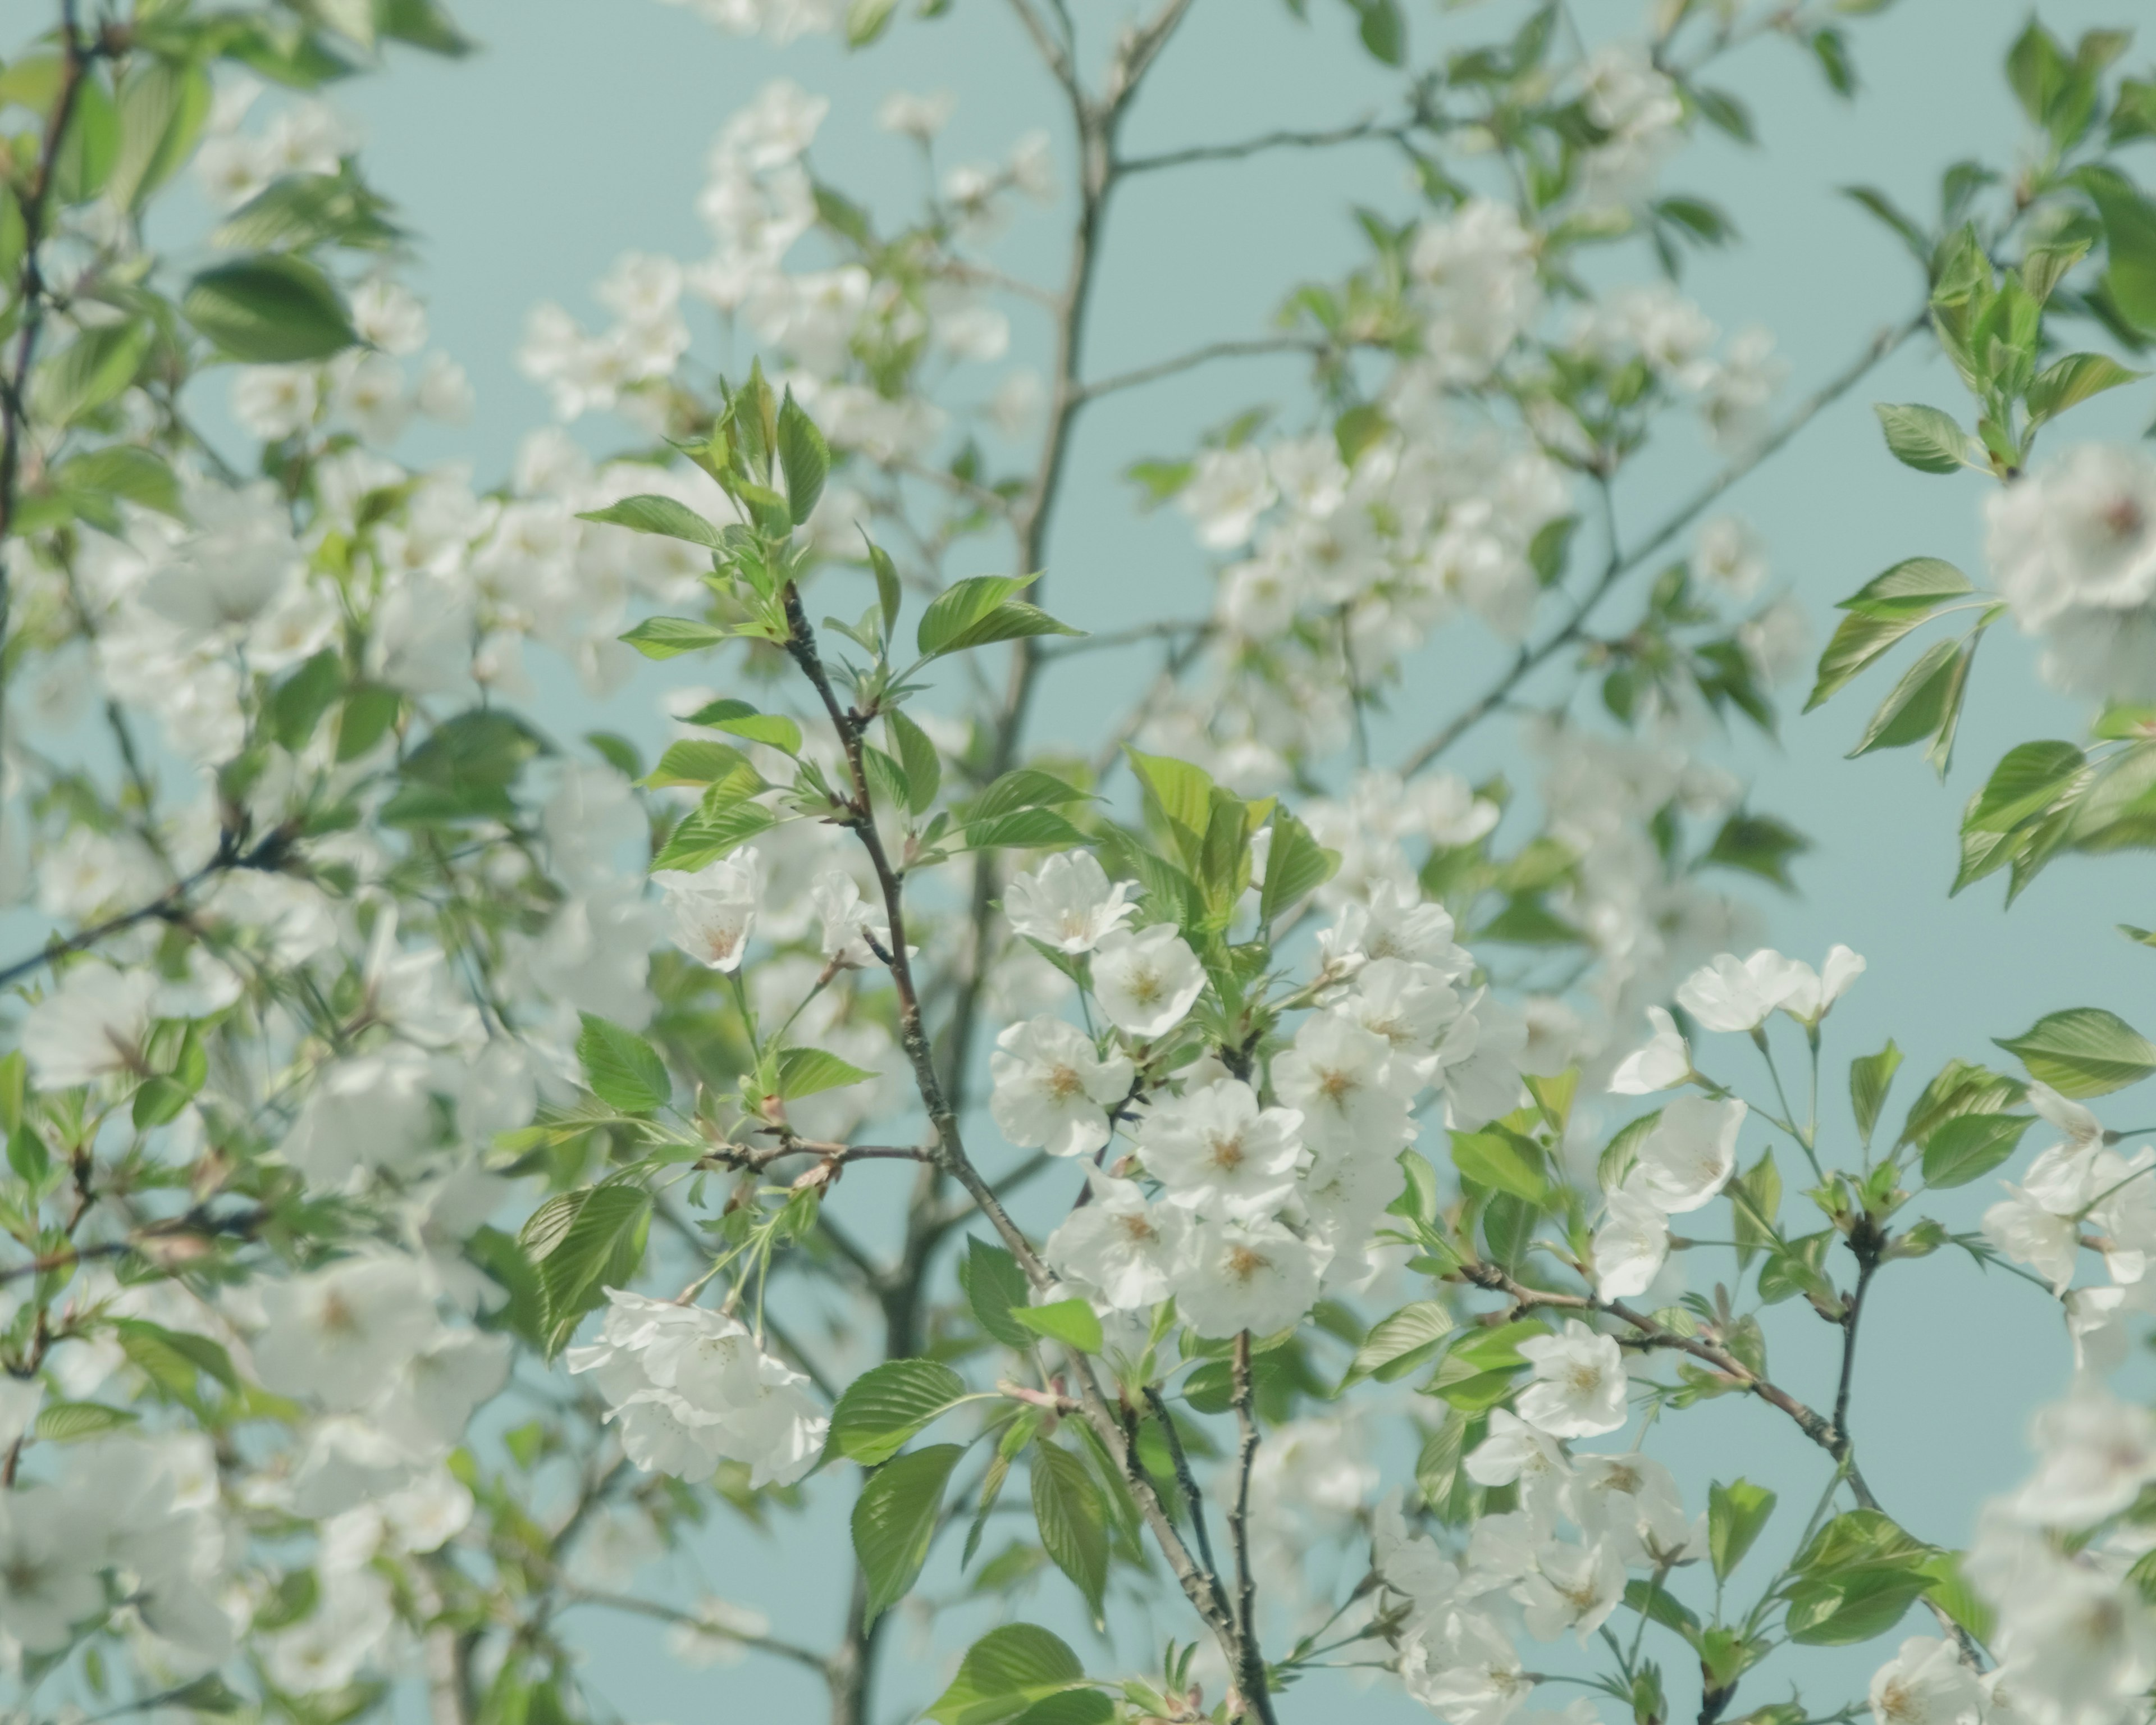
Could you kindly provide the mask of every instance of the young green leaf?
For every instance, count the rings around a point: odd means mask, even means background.
[[[1949,701],[1959,686],[1959,667],[1964,648],[1955,640],[1935,642],[1903,675],[1871,717],[1848,757],[1852,759],[1880,748],[1903,747],[1934,736],[1949,717]]]
[[[2031,429],[2073,406],[2104,391],[2139,380],[2148,374],[2128,369],[2107,356],[2085,352],[2069,355],[2051,364],[2030,383],[2025,397]]]
[[[635,1033],[589,1013],[583,1013],[577,1051],[593,1092],[608,1106],[630,1114],[649,1112],[670,1101],[672,1083],[659,1053]]]
[[[1741,1478],[1725,1486],[1716,1482],[1709,1486],[1709,1552],[1717,1581],[1726,1580],[1758,1538],[1777,1503],[1776,1493]]]
[[[1853,1060],[1850,1065],[1849,1082],[1851,1105],[1861,1142],[1869,1147],[1876,1121],[1903,1055],[1891,1039],[1877,1054]]]
[[[1027,1308],[1030,1287],[1011,1252],[978,1238],[971,1238],[958,1271],[963,1292],[983,1330],[1005,1346],[1029,1351],[1037,1333],[1015,1318],[1014,1308]]]
[[[943,1495],[951,1474],[965,1451],[963,1445],[933,1445],[896,1456],[879,1467],[866,1481],[850,1517],[851,1540],[868,1585],[865,1618],[870,1622],[910,1592],[920,1573],[941,1516]]]
[[[1880,404],[1875,405],[1890,451],[1905,465],[1928,473],[1950,474],[1968,465],[1969,438],[1952,416],[1938,409],[1919,404]]]
[[[1357,1352],[1339,1389],[1342,1392],[1368,1377],[1389,1383],[1409,1373],[1432,1358],[1454,1328],[1454,1320],[1440,1301],[1422,1300],[1404,1307],[1373,1326]]]
[[[824,1050],[795,1046],[783,1050],[778,1056],[779,1094],[789,1101],[867,1081],[879,1075],[854,1065]]]
[[[788,507],[793,524],[797,526],[807,521],[823,491],[830,465],[829,451],[823,436],[805,412],[795,402],[788,388],[778,412],[778,455],[786,481]]]
[[[960,1402],[968,1392],[964,1380],[948,1366],[927,1359],[906,1358],[888,1361],[865,1372],[843,1393],[832,1414],[828,1441],[830,1450],[868,1466],[887,1461],[928,1425]]]
[[[720,531],[700,515],[676,500],[659,495],[639,494],[594,511],[580,512],[577,518],[598,523],[619,526],[641,534],[672,537],[716,550],[723,544]]]
[[[2035,1117],[2030,1114],[1967,1113],[1945,1122],[1925,1142],[1922,1152],[1922,1173],[1928,1186],[1936,1189],[1965,1185],[1991,1171],[2010,1156]]]
[[[2156,1048],[2118,1016],[2103,1009],[2078,1008],[2047,1015],[2018,1038],[1994,1040],[1998,1045],[2020,1058],[2033,1078],[2071,1097],[2083,1098],[2103,1095],[2138,1081],[2156,1072]]]
[[[712,646],[727,639],[726,630],[695,619],[660,616],[644,619],[619,638],[648,659],[660,660]]]
[[[928,1710],[926,1717],[941,1725],[1001,1725],[1037,1702],[1084,1683],[1083,1664],[1065,1642],[1048,1630],[1022,1622],[998,1627],[974,1643],[966,1653],[953,1681]]]
[[[1016,1323],[1037,1334],[1062,1343],[1086,1353],[1098,1353],[1105,1343],[1101,1322],[1086,1300],[1070,1299],[1040,1306],[1017,1306],[1011,1308],[1010,1316]]]
[[[225,352],[246,363],[291,363],[326,359],[358,341],[342,299],[327,277],[313,264],[289,254],[264,252],[203,270],[191,280],[180,307],[189,323]]]
[[[1032,1502],[1043,1548],[1081,1592],[1094,1618],[1101,1617],[1108,1566],[1109,1544],[1106,1513],[1097,1487],[1081,1458],[1045,1438],[1029,1451]]]

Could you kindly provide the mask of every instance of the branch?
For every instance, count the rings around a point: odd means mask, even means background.
[[[828,1661],[814,1651],[769,1634],[732,1630],[689,1611],[637,1596],[565,1584],[562,1589],[567,1604],[597,1606],[686,1627],[799,1664],[827,1678],[830,1672]]]
[[[1729,465],[1629,553],[1614,546],[1604,570],[1561,626],[1538,644],[1521,649],[1513,664],[1484,694],[1410,755],[1401,768],[1404,777],[1419,772],[1507,701],[1519,684],[1543,663],[1580,638],[1589,616],[1624,577],[1658,552],[1733,485],[1780,450],[1812,419],[1844,395],[1911,336],[1928,326],[1928,310],[1902,324],[1879,331],[1856,359],[1818,389],[1759,444]]]
[[[1249,1489],[1260,1439],[1252,1404],[1250,1332],[1243,1330],[1235,1337],[1233,1361],[1233,1398],[1240,1435],[1235,1499],[1228,1517],[1235,1562],[1238,1591],[1237,1615],[1243,1656],[1236,1674],[1236,1684],[1245,1706],[1265,1725],[1273,1725],[1276,1719],[1255,1630],[1255,1583],[1250,1559],[1249,1531]]]
[[[1292,336],[1224,340],[1173,357],[1075,388],[1076,401],[1081,403],[1178,374],[1220,358],[1301,352],[1319,358],[1332,352],[1332,344],[1314,337]]]
[[[1125,160],[1122,172],[1131,174],[1162,171],[1202,162],[1240,160],[1274,149],[1292,147],[1322,148],[1367,140],[1405,142],[1410,128],[1400,123],[1380,123],[1373,116],[1349,125],[1326,131],[1277,130],[1232,143],[1194,146]]]
[[[80,36],[75,0],[60,0],[62,58],[59,85],[48,120],[34,171],[20,199],[24,233],[17,304],[21,319],[13,360],[0,396],[0,542],[4,542],[13,527],[18,500],[23,445],[29,434],[25,398],[44,326],[47,295],[40,254],[46,236],[55,165],[92,54]],[[11,600],[5,564],[0,562],[0,637],[4,637]]]

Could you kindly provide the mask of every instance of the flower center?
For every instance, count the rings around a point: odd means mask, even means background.
[[[1058,1104],[1067,1103],[1083,1091],[1083,1081],[1077,1071],[1068,1065],[1059,1065],[1050,1069],[1045,1080],[1045,1087],[1050,1099]]]
[[[1246,1153],[1240,1135],[1210,1140],[1210,1159],[1215,1167],[1225,1172],[1234,1172],[1245,1161]]]
[[[1261,1254],[1246,1246],[1238,1245],[1232,1248],[1228,1255],[1225,1266],[1229,1275],[1238,1281],[1246,1282],[1260,1272],[1270,1268],[1270,1260]]]

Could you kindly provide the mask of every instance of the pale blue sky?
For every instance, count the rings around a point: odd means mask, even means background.
[[[708,141],[726,114],[779,72],[835,99],[815,155],[825,176],[868,194],[909,189],[916,167],[869,122],[876,95],[896,85],[959,94],[946,160],[997,154],[1034,124],[1065,142],[1055,95],[999,5],[963,0],[939,26],[902,23],[873,55],[850,59],[824,41],[778,50],[719,35],[687,11],[641,0],[465,0],[458,9],[485,50],[461,65],[399,59],[392,74],[339,94],[369,126],[372,172],[424,238],[436,337],[468,365],[480,393],[477,424],[420,447],[424,454],[469,454],[488,483],[545,405],[511,361],[526,306],[552,297],[589,316],[588,286],[624,249],[701,253],[693,203]],[[1830,1023],[1831,1070],[1893,1034],[1910,1055],[1892,1117],[1948,1054],[1975,1057],[2045,1011],[2090,1003],[2151,1023],[2150,955],[2119,938],[2115,921],[2156,922],[2138,856],[2060,864],[2009,914],[1992,882],[1949,904],[1957,809],[2005,747],[2032,735],[2074,735],[2079,716],[2035,686],[2030,654],[2003,629],[1987,644],[1948,788],[1906,753],[1845,764],[1872,680],[1765,747],[1747,739],[1728,757],[1756,785],[1755,806],[1789,817],[1820,845],[1799,865],[1800,897],[1767,901],[1776,944],[1812,959],[1838,939],[1868,955],[1871,968]],[[1914,306],[1918,286],[1899,246],[1834,188],[1865,180],[1927,210],[1942,166],[1963,154],[2008,158],[2020,134],[1998,62],[2028,9],[2017,0],[1904,0],[1883,17],[1851,23],[1866,87],[1854,105],[1828,95],[1808,57],[1778,41],[1748,50],[1722,80],[1753,105],[1763,147],[1748,151],[1711,134],[1668,177],[1737,213],[1743,244],[1695,264],[1686,283],[1725,327],[1765,324],[1794,366],[1791,399]],[[2056,1312],[2025,1283],[1978,1276],[1958,1255],[1894,1269],[1879,1283],[1859,1376],[1858,1431],[1868,1475],[1887,1506],[1923,1538],[1961,1543],[1977,1497],[2019,1476],[2025,1409],[2062,1380],[2066,1360]],[[1118,199],[1094,323],[1093,364],[1114,371],[1221,336],[1255,332],[1288,284],[1342,268],[1358,254],[1348,202],[1408,206],[1391,158],[1362,149],[1156,177]],[[1757,522],[1823,639],[1832,602],[1898,557],[1928,552],[1979,572],[1980,481],[1917,475],[1885,457],[1867,404],[1877,399],[1963,403],[1945,364],[1914,345],[1731,500]],[[1091,628],[1204,608],[1207,577],[1185,527],[1171,515],[1134,519],[1115,472],[1135,454],[1183,448],[1198,429],[1254,400],[1298,401],[1296,366],[1252,361],[1105,403],[1086,421],[1050,562],[1058,613]],[[1348,121],[1383,101],[1389,88],[1349,40],[1344,8],[1312,0],[1313,25],[1296,27],[1277,0],[1200,0],[1130,129],[1136,150]],[[761,1663],[699,1675],[660,1658],[644,1625],[595,1625],[592,1676],[631,1722],[814,1716],[821,1702],[799,1673]],[[818,1640],[835,1616],[837,1502],[767,1538],[720,1517],[702,1557],[715,1586]],[[1708,1471],[1786,1482],[1784,1516],[1800,1520],[1822,1468],[1764,1408],[1722,1403],[1676,1422],[1655,1440],[1700,1500]],[[1636,533],[1710,470],[1711,457],[1683,430],[1625,486],[1622,523]],[[1418,735],[1486,676],[1496,649],[1477,639],[1443,655],[1392,737]],[[1120,682],[1090,658],[1050,686],[1041,733],[1090,726]],[[1814,1394],[1829,1371],[1827,1327],[1783,1317],[1774,1372]],[[1012,239],[1011,264],[1050,281],[1060,274],[1060,217],[1029,216]],[[2070,434],[2134,436],[2153,411],[2146,384],[2070,421]],[[901,1635],[894,1648],[889,1705],[932,1693],[935,1670]],[[1861,1688],[1871,1652],[1808,1664],[1835,1673],[1806,1692],[1821,1712]],[[2130,18],[2131,0],[2043,5],[2061,32]],[[1526,774],[1495,729],[1455,764]],[[1635,17],[1631,0],[1584,0],[1590,29]],[[1989,1198],[1979,1184],[1942,1211],[1964,1227]],[[1443,26],[1483,30],[1517,8],[1488,5]],[[1376,1722],[1420,1713],[1373,1696],[1356,1713]],[[1409,0],[1417,42],[1436,33],[1437,8]],[[2141,1126],[2155,1102],[2112,1107],[2112,1124]],[[1786,1693],[1778,1660],[1751,1705]],[[582,729],[579,701],[562,695],[558,729]],[[1315,1686],[1290,1702],[1291,1717],[1318,1716]]]

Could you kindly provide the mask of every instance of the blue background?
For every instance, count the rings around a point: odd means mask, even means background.
[[[421,235],[436,339],[469,367],[480,403],[473,427],[414,435],[418,457],[467,456],[490,484],[547,407],[511,361],[527,306],[554,297],[598,324],[588,288],[627,249],[701,256],[706,242],[692,208],[709,141],[728,114],[779,73],[834,100],[814,153],[819,172],[872,206],[917,189],[917,165],[871,123],[886,89],[952,89],[961,99],[941,160],[998,157],[1026,128],[1045,124],[1070,159],[1060,100],[1002,7],[967,0],[936,26],[902,22],[872,54],[850,58],[827,39],[778,49],[721,35],[688,11],[633,0],[465,0],[457,10],[485,49],[460,64],[398,55],[391,74],[337,92],[368,129],[371,172]],[[1830,1020],[1828,1118],[1841,1129],[1840,1063],[1893,1035],[1910,1056],[1889,1119],[1948,1054],[1974,1057],[2050,1009],[2101,1004],[2148,1026],[2151,953],[2126,943],[2113,922],[2156,922],[2139,857],[2060,863],[2010,913],[1994,881],[1948,902],[1959,804],[2005,748],[2030,736],[2076,736],[2082,716],[2038,687],[2026,646],[2001,628],[1985,645],[1949,785],[1907,753],[1844,762],[1881,675],[1768,742],[1738,737],[1724,757],[1820,846],[1799,865],[1799,896],[1767,902],[1774,943],[1814,961],[1835,939],[1869,956],[1871,968]],[[1734,56],[1713,78],[1752,105],[1760,148],[1704,132],[1665,177],[1736,213],[1742,243],[1693,262],[1684,284],[1726,329],[1763,323],[1794,367],[1789,401],[1915,307],[1920,286],[1901,246],[1835,188],[1866,181],[1928,214],[1942,167],[1964,154],[2005,163],[2024,138],[1999,65],[2026,11],[2011,0],[1905,0],[1881,18],[1850,21],[1864,87],[1853,104],[1832,96],[1799,47],[1770,39]],[[1925,1538],[1962,1543],[1979,1497],[2020,1477],[2026,1410],[2064,1383],[2069,1361],[2056,1309],[2032,1288],[1948,1253],[1881,1277],[1859,1363],[1856,1429],[1866,1474],[1890,1511]],[[1393,156],[1361,146],[1150,177],[1118,194],[1092,326],[1091,366],[1104,373],[1262,327],[1286,287],[1351,266],[1362,251],[1347,205],[1411,206]],[[1823,640],[1832,602],[1902,556],[1945,555],[1980,578],[1980,479],[1922,476],[1887,458],[1868,406],[1875,399],[1964,404],[1945,362],[1915,342],[1728,500],[1766,534],[1776,579],[1799,594]],[[1260,359],[1220,365],[1096,406],[1084,419],[1048,562],[1055,610],[1089,629],[1204,611],[1209,575],[1179,517],[1135,516],[1117,470],[1134,456],[1185,449],[1199,430],[1255,400],[1302,401],[1296,363]],[[1306,28],[1273,0],[1199,0],[1128,128],[1133,151],[1240,137],[1279,126],[1331,126],[1385,105],[1395,83],[1355,48],[1344,8],[1317,0]],[[648,1625],[591,1621],[589,1678],[630,1722],[817,1716],[824,1705],[813,1679],[767,1660],[700,1674],[660,1656]],[[843,1507],[834,1491],[814,1512],[762,1535],[722,1517],[696,1556],[716,1592],[764,1608],[786,1633],[821,1645],[834,1621]],[[1785,1488],[1778,1539],[1792,1538],[1825,1466],[1768,1409],[1721,1402],[1662,1427],[1654,1443],[1701,1504],[1707,1477],[1742,1471]],[[1499,650],[1467,626],[1435,653],[1380,737],[1379,758],[1431,727],[1489,675]],[[1101,655],[1056,673],[1037,712],[1036,737],[1091,736],[1110,698],[1135,691],[1151,665]],[[1713,457],[1682,427],[1623,482],[1620,519],[1635,536],[1712,470]],[[1768,1666],[1739,1707],[1779,1698],[1799,1668],[1815,1714],[1854,1697],[1887,1644]],[[1831,1373],[1829,1328],[1784,1307],[1770,1327],[1774,1376],[1818,1399]],[[956,1633],[928,1654],[901,1629],[886,1666],[886,1717],[935,1692]],[[1004,253],[1012,269],[1060,281],[1064,213],[1023,215]],[[2136,437],[2156,405],[2146,384],[2075,413],[2065,436]],[[1507,6],[1445,18],[1422,0],[1409,8],[1414,49],[1510,27]],[[608,723],[656,736],[654,673],[608,713]],[[2128,20],[2130,4],[2045,5],[2061,33]],[[1493,726],[1452,764],[1528,773]],[[1938,1214],[1966,1228],[1991,1199],[1989,1181],[1943,1200]],[[1353,1703],[1372,1722],[1424,1716],[1383,1688]],[[1043,359],[1038,315],[1014,306],[1019,357]],[[1319,1717],[1342,1700],[1313,1685],[1290,1699],[1289,1717]],[[1590,29],[1630,28],[1641,8],[1589,3]],[[557,728],[583,728],[583,697],[554,689]],[[2152,1106],[2129,1096],[2106,1107],[2111,1124],[2138,1127]],[[1136,1669],[1149,1654],[1127,1643],[1096,1668]]]

